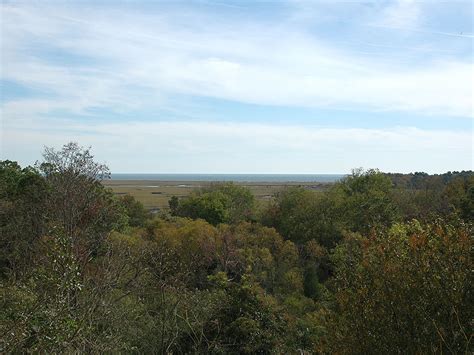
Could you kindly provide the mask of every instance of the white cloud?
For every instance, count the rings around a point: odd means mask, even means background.
[[[190,121],[152,122],[81,123],[73,114],[87,114],[90,108],[102,108],[114,112],[161,108],[175,95],[201,95],[249,103],[311,107],[359,108],[376,111],[396,111],[467,117],[473,117],[473,64],[452,56],[437,60],[430,59],[406,65],[382,54],[378,56],[341,50],[333,43],[323,42],[296,25],[293,19],[273,27],[235,18],[220,19],[199,13],[171,13],[147,14],[117,9],[91,8],[72,8],[58,4],[54,6],[25,4],[3,5],[1,78],[14,81],[43,92],[41,97],[18,98],[4,102],[1,108],[0,158],[14,159],[26,164],[38,159],[43,145],[59,146],[72,139],[93,147],[98,159],[107,161],[114,172],[190,172],[345,173],[358,166],[377,167],[386,171],[416,171],[438,172],[455,169],[472,169],[472,131],[428,130],[407,127],[378,129],[344,128],[325,128],[308,126]],[[384,21],[392,26],[413,26],[419,19],[413,13],[397,18],[395,10],[385,14]],[[70,120],[53,120],[59,110]],[[76,55],[83,59],[67,64]],[[54,52],[42,53],[45,48]]]
[[[225,173],[245,172],[250,173],[345,173],[358,166],[379,168],[385,171],[415,171],[440,172],[455,169],[473,169],[472,156],[472,133],[446,130],[424,130],[411,127],[400,127],[381,129],[298,127],[300,126],[242,123],[196,122],[185,121],[177,122],[134,122],[126,124],[82,124],[58,121],[49,121],[47,127],[29,123],[5,126],[3,139],[4,153],[10,159],[15,159],[25,164],[30,163],[39,158],[43,145],[60,146],[71,139],[85,145],[92,145],[99,161],[106,160],[113,172],[192,172]]]
[[[275,28],[233,19],[226,22],[195,13],[180,15],[169,13],[154,15],[117,10],[109,14],[103,9],[70,9],[61,6],[49,7],[45,6],[5,5],[3,10],[4,26],[2,37],[5,41],[3,77],[33,87],[51,91],[56,95],[49,99],[52,107],[72,105],[76,113],[91,107],[104,107],[114,110],[125,110],[146,105],[152,107],[162,104],[164,98],[177,94],[201,95],[250,103],[314,107],[363,107],[370,110],[395,110],[440,115],[473,116],[473,96],[474,64],[453,58],[437,61],[429,60],[424,65],[404,66],[387,58],[345,52],[327,43],[323,43],[296,26],[283,23]],[[415,4],[401,0],[397,5],[386,10],[384,21],[399,25],[416,22]],[[44,55],[39,59],[34,57],[35,51],[47,43],[66,53],[83,56],[87,59],[79,64],[65,66],[61,63],[55,63]],[[38,112],[44,112],[45,100],[38,102]],[[32,102],[27,105],[33,109]]]

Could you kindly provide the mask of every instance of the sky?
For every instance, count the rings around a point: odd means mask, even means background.
[[[25,166],[40,160],[44,146],[60,147],[71,140],[91,147],[96,159],[107,164],[113,173],[347,173],[354,167],[375,168],[388,172],[424,171],[430,173],[473,169],[474,68],[473,1],[263,1],[43,1],[15,1],[1,0],[0,125],[0,159],[15,160]]]

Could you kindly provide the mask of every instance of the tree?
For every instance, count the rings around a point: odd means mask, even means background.
[[[278,232],[286,238],[300,245],[310,240],[314,240],[328,248],[333,247],[340,238],[342,225],[341,219],[336,210],[336,200],[332,199],[333,196],[326,193],[309,191],[301,187],[292,187],[284,190],[277,195],[274,203],[270,205],[262,219],[262,223],[276,228]]]
[[[179,211],[179,200],[177,196],[172,196],[168,202],[170,210],[171,215],[175,216],[178,215]]]
[[[201,218],[214,225],[221,223],[236,223],[247,220],[251,220],[253,217],[255,201],[253,196],[249,189],[232,183],[218,183],[202,189],[181,200],[173,197],[170,201],[170,208],[173,215],[192,218],[194,219]]]
[[[386,176],[377,170],[369,170],[355,169],[350,176],[335,184],[330,192],[332,200],[336,201],[338,213],[345,226],[345,229],[356,232],[367,233],[373,228],[378,227],[389,227],[395,222],[399,220],[399,212],[392,198],[392,184],[390,178]]]
[[[15,278],[27,268],[32,261],[32,256],[42,235],[46,229],[45,216],[46,202],[50,192],[45,180],[34,167],[21,168],[16,162],[8,161],[0,161],[0,277],[8,275]]]
[[[89,148],[84,148],[72,142],[63,146],[61,150],[57,151],[53,148],[45,148],[43,155],[44,160],[40,165],[40,169],[51,189],[51,193],[48,197],[47,205],[50,222],[62,228],[66,236],[70,238],[72,247],[84,266],[99,250],[102,242],[110,230],[120,228],[127,223],[124,209],[119,205],[111,192],[105,189],[101,182],[102,180],[111,177],[107,165],[95,162]]]
[[[141,202],[136,200],[133,196],[129,195],[125,195],[120,197],[118,201],[119,205],[124,209],[126,214],[128,217],[128,224],[133,227],[139,227],[144,225],[148,217],[148,213]]]
[[[106,238],[112,229],[118,229],[126,223],[126,216],[113,195],[102,186],[101,179],[109,176],[106,166],[94,162],[89,150],[80,147],[74,143],[69,143],[59,151],[46,147],[43,163],[39,166],[40,172],[32,168],[20,169],[17,163],[2,162],[0,173],[1,197],[14,208],[5,211],[10,220],[7,224],[2,223],[2,245],[5,237],[6,245],[17,249],[6,253],[9,269],[19,250],[26,266],[21,278],[10,277],[3,282],[0,303],[2,309],[0,327],[1,349],[14,352],[32,351],[61,352],[82,351],[86,352],[108,349],[115,340],[108,335],[107,321],[111,303],[108,298],[111,294],[108,274],[109,266],[100,269],[101,277],[97,277],[97,262],[107,254]],[[117,285],[116,278],[112,284]]]
[[[337,247],[333,255],[336,271],[334,282],[337,309],[334,322],[331,326],[329,343],[334,347],[327,352],[389,353],[395,350],[407,353],[468,353],[472,351],[471,338],[471,322],[474,315],[472,307],[472,259],[473,235],[471,227],[463,225],[454,226],[439,220],[431,224],[423,225],[416,221],[408,224],[396,224],[387,232],[373,233],[367,238],[352,234],[347,236],[343,243]]]
[[[281,351],[284,335],[284,320],[275,299],[265,294],[258,284],[253,283],[245,275],[239,283],[220,282],[218,287],[225,291],[225,300],[213,319],[206,326],[206,337],[212,340],[212,346],[209,350],[216,353],[245,354],[268,354]]]

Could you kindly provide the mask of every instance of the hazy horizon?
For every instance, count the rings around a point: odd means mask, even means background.
[[[71,140],[91,147],[96,159],[107,163],[111,171],[130,172],[165,171],[174,173],[199,172],[289,174],[346,174],[356,167],[377,168],[383,171],[405,173],[419,171],[431,173],[473,169],[473,124],[474,80],[472,18],[474,2],[413,1],[407,0],[365,2],[291,1],[277,2],[210,1],[176,2],[23,2],[3,1],[1,5],[1,93],[0,159],[15,160],[26,166],[40,160],[43,146],[60,147]]]
[[[302,173],[296,172],[281,172],[269,173],[263,172],[259,173],[247,172],[229,172],[225,173],[221,172],[154,172],[117,172],[111,171],[111,175],[269,175],[276,176],[274,175],[315,176],[319,175],[324,176],[324,175],[331,176],[343,176],[348,175],[352,173],[352,168],[350,171],[344,172],[328,172],[330,173],[324,172],[321,173],[317,172]],[[391,171],[383,171],[376,168],[374,169],[379,170],[383,173],[393,174],[397,174],[424,173],[424,171],[411,171],[407,172]],[[463,171],[462,169],[460,170],[448,170],[437,173],[430,173],[433,174],[441,174],[458,171],[458,172]],[[359,167],[364,170],[368,170],[363,167]],[[463,169],[468,172],[469,170]]]

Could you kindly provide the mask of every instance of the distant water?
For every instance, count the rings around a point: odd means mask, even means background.
[[[345,176],[344,174],[148,174],[144,173],[140,174],[126,173],[118,173],[110,175],[112,180],[144,180],[167,181],[224,181],[247,182],[334,182],[339,180]]]

